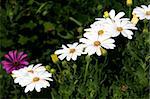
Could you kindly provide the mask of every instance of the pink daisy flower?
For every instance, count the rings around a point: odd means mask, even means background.
[[[28,65],[29,63],[27,60],[27,54],[26,54],[23,52],[17,52],[17,50],[13,51],[9,51],[9,53],[4,55],[4,56],[6,59],[0,63],[4,66],[3,67],[6,71],[6,72],[10,74],[13,70],[17,70],[24,67]]]

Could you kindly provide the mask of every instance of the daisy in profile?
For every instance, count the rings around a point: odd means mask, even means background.
[[[113,8],[108,14],[108,19],[109,17],[112,21],[123,20],[131,20],[128,18],[121,18],[126,14],[124,12],[120,12],[116,14],[115,10]],[[96,20],[104,20],[104,18],[96,18]]]
[[[140,21],[141,20],[145,19],[150,20],[150,5],[146,6],[147,5],[141,5],[141,7],[137,7],[133,9],[133,14],[135,14],[138,18],[139,16]]]
[[[102,48],[109,49],[114,49],[115,45],[116,44],[112,44],[115,42],[114,39],[111,39],[110,36],[106,36],[105,34],[105,36],[101,36],[97,37],[97,35],[91,35],[93,36],[88,36],[85,38],[81,38],[80,41],[81,42],[84,44],[85,44],[85,53],[87,53],[89,55],[95,54],[96,53],[99,57],[102,53],[102,49],[101,51]]]
[[[13,51],[9,51],[9,53],[4,55],[5,59],[5,60],[0,63],[2,64],[4,69],[5,69],[7,73],[11,73],[13,70],[17,70],[24,67],[28,65],[29,63],[27,60],[27,54],[26,54],[23,52],[19,52],[17,50]]]
[[[111,34],[112,32],[111,37],[116,37],[121,34],[125,37],[129,38],[127,39],[132,39],[133,32],[131,31],[133,30],[137,30],[137,29],[134,24],[133,24],[129,21],[122,20],[122,21],[119,20],[115,22],[110,22],[110,24],[108,24],[107,28],[109,29],[107,30],[112,30]]]
[[[62,44],[62,49],[58,50],[55,51],[55,54],[60,56],[57,57],[61,60],[64,60],[62,59],[66,58],[68,62],[69,61],[72,59],[73,60],[77,60],[77,56],[81,56],[81,55],[83,51],[84,46],[82,44],[78,44],[77,42],[72,44],[67,44],[67,46],[63,45]]]
[[[52,77],[51,79],[52,75],[52,74],[46,71],[47,70],[42,68],[44,68],[44,66],[40,66],[39,64],[37,65],[36,65],[32,68],[30,68],[33,66],[30,66],[30,67],[28,70],[26,67],[18,70],[15,70],[11,73],[13,73],[12,75],[14,79],[14,82],[17,83],[23,87],[27,87],[25,89],[25,93],[27,93],[29,91],[33,91],[34,89],[38,92],[42,91],[41,90],[41,88],[46,88],[50,86],[50,83],[47,81],[53,81]]]

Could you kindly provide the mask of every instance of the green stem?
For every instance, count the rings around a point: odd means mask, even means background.
[[[88,68],[90,62],[88,61],[86,65],[86,67],[84,77],[84,84],[86,81],[86,79]]]
[[[129,18],[131,18],[131,6],[129,6]]]
[[[72,17],[69,17],[69,19],[77,24],[77,25],[82,26],[82,23]]]
[[[55,81],[58,81],[56,77],[57,75],[56,76],[54,75],[53,77]]]
[[[60,72],[61,72],[61,69],[58,63],[56,64]]]
[[[143,32],[148,32],[147,20],[145,18],[144,23],[144,27]]]
[[[51,97],[52,97],[52,99],[56,99],[54,97],[53,91],[51,92]],[[53,89],[52,89],[53,90]]]
[[[98,60],[96,60],[96,74],[95,72],[96,76],[95,78],[97,79],[95,80],[98,80],[99,76],[99,72],[98,74],[99,69]],[[98,82],[99,81],[97,81],[97,82]]]

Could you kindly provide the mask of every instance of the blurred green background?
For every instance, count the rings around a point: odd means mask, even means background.
[[[125,18],[126,17],[131,17],[132,9],[143,4],[150,4],[150,0],[133,0],[133,4],[130,7],[126,5],[126,0],[0,0],[1,5],[0,8],[0,61],[4,59],[3,55],[7,53],[8,51],[16,49],[20,51],[24,51],[29,54],[29,56],[31,63],[37,63],[39,62],[45,65],[49,65],[56,69],[58,68],[53,63],[50,57],[50,55],[54,53],[54,51],[61,47],[62,44],[66,44],[76,42],[78,42],[78,39],[82,37],[83,31],[84,28],[88,28],[90,24],[94,23],[94,18],[103,16],[104,11],[110,11],[111,9],[115,9],[117,13],[123,10],[126,14]],[[120,37],[116,38],[116,43],[117,47],[113,50],[108,50],[107,62],[105,64],[105,57],[99,57],[95,59],[97,56],[93,57],[93,61],[92,65],[94,66],[95,61],[99,60],[99,63],[102,68],[98,67],[101,71],[99,70],[101,77],[99,78],[101,82],[94,83],[89,81],[85,87],[77,83],[73,88],[71,84],[72,79],[70,79],[70,82],[66,82],[61,85],[53,83],[51,88],[43,90],[41,93],[36,93],[36,92],[25,94],[20,86],[16,84],[14,84],[12,79],[2,68],[0,65],[0,98],[5,99],[13,99],[36,98],[46,98],[51,97],[54,99],[69,99],[65,98],[66,94],[64,95],[65,91],[71,93],[67,94],[69,98],[78,99],[120,99],[124,98],[131,99],[148,99],[149,90],[150,88],[148,82],[148,65],[150,57],[149,51],[150,39],[149,30],[143,31],[144,27],[144,22],[140,21],[137,26],[139,30],[135,32],[135,34],[132,40],[127,40],[126,38]],[[82,56],[78,61],[71,64],[77,65],[78,70],[82,72],[84,68],[80,62],[80,61],[84,60]],[[150,23],[147,22],[147,27],[150,26]],[[92,71],[92,67],[88,68]],[[75,78],[83,79],[79,77]]]

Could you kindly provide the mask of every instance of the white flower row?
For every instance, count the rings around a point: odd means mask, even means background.
[[[116,37],[120,35],[120,34],[129,39],[132,39],[133,31],[131,30],[137,30],[137,26],[136,28],[134,22],[131,22],[129,18],[126,18],[122,17],[126,14],[124,12],[120,12],[117,14],[116,15],[115,10],[112,9],[108,14],[109,17],[105,18],[96,18],[96,20],[92,25],[91,23],[90,28],[84,29],[85,33],[82,35],[85,36],[78,41],[82,44],[76,43],[78,42],[71,44],[67,44],[67,46],[63,45],[62,44],[62,49],[55,51],[55,54],[60,55],[57,57],[61,60],[63,60],[65,57],[69,62],[72,58],[72,60],[77,60],[77,56],[81,56],[81,54],[85,54],[92,55],[96,53],[99,57],[102,53],[102,48],[109,49],[115,49],[113,48],[117,45],[114,44],[115,40],[111,38],[114,37]],[[150,5],[148,5],[148,7],[144,5],[141,5],[141,7],[136,7],[133,11],[133,15],[134,15],[141,20],[145,19],[150,20]]]
[[[27,67],[22,68],[18,70],[14,70],[12,73],[12,77],[14,78],[14,82],[17,83],[23,87],[27,87],[25,89],[25,93],[27,93],[29,91],[33,91],[34,89],[34,87],[36,91],[39,92],[41,91],[41,88],[46,88],[50,86],[50,83],[47,81],[53,81],[52,77],[51,79],[52,75],[52,74],[46,71],[45,67],[40,64],[35,65],[35,67],[32,63],[32,65],[30,65]]]
[[[55,51],[55,54],[60,55],[57,57],[61,60],[63,60],[65,57],[67,60],[68,61],[73,60],[77,60],[77,56],[81,56],[81,54],[85,54],[92,55],[96,53],[99,56],[101,56],[102,52],[101,50],[102,48],[109,49],[115,49],[113,48],[117,46],[114,44],[115,40],[111,37],[116,37],[120,35],[121,34],[125,37],[129,38],[127,39],[132,39],[133,32],[131,31],[133,30],[137,30],[137,29],[134,24],[132,24],[129,18],[121,18],[126,14],[123,12],[119,12],[116,16],[115,11],[116,10],[111,10],[109,13],[109,17],[107,18],[96,18],[96,20],[92,25],[91,23],[90,28],[84,29],[85,33],[82,35],[85,36],[78,41],[82,44],[76,43],[78,42],[71,44],[67,44],[67,46],[63,45],[62,44],[62,49],[58,50]]]

